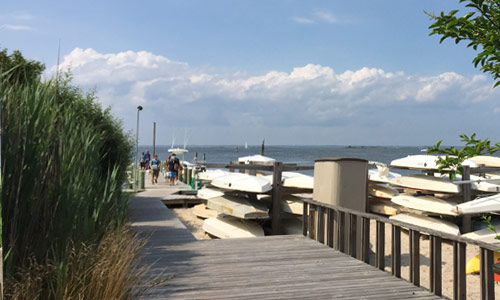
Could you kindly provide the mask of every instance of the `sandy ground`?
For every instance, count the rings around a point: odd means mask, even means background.
[[[453,248],[451,244],[442,243],[442,258],[443,264],[442,275],[443,279],[442,284],[442,292],[444,297],[453,298]],[[193,234],[198,239],[211,239],[202,229],[203,220],[197,217],[192,213],[191,208],[177,208],[173,210],[179,218]],[[420,241],[420,266],[421,264],[420,281],[422,287],[429,288],[430,273],[429,275],[430,263],[429,239],[422,237]],[[401,237],[401,255],[402,259],[401,266],[401,272],[402,278],[409,280],[409,243],[408,234],[402,230]],[[480,299],[480,275],[467,275],[467,299]],[[385,263],[387,272],[391,272],[391,229],[390,225],[386,225]],[[376,235],[375,231],[376,225],[373,220],[370,227],[371,231],[371,248],[373,252],[375,248]],[[479,248],[474,246],[467,246],[467,261],[479,253]],[[500,300],[500,286],[495,284],[495,297]],[[375,255],[372,253],[370,260],[370,264],[375,265]]]
[[[173,211],[190,232],[194,235],[196,239],[200,240],[207,239],[211,239],[210,236],[205,233],[202,228],[203,223],[203,219],[199,218],[192,213],[192,208],[174,208]]]
[[[453,298],[453,248],[452,244],[442,243],[442,292],[444,297]],[[420,281],[422,287],[430,288],[430,252],[429,248],[430,242],[428,238],[421,237],[420,242]],[[402,259],[401,266],[401,272],[402,278],[409,280],[409,240],[407,232],[401,231],[401,255]],[[467,299],[480,299],[480,277],[478,273],[477,275],[466,275],[467,287]],[[387,272],[391,272],[391,226],[386,224],[386,230],[385,235],[386,239],[385,248],[385,263]],[[473,246],[467,246],[466,251],[466,262],[479,253],[479,247]],[[371,234],[371,249],[375,250],[376,233],[375,229],[376,227],[375,221],[372,221],[370,226]],[[500,300],[500,286],[495,283],[495,297]],[[370,264],[375,265],[375,255],[370,256]]]

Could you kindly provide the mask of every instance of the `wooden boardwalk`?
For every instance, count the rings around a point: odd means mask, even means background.
[[[131,201],[130,209],[132,225],[136,231],[151,236],[144,250],[144,265],[152,265],[147,274],[147,289],[140,299],[329,299],[335,298],[350,299],[440,299],[429,292],[344,254],[303,236],[273,236],[258,238],[197,241],[171,211],[162,204],[160,188],[141,193]],[[164,193],[170,193],[166,188]]]

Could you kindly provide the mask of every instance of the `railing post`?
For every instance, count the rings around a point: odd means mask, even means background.
[[[462,224],[461,233],[466,233],[470,232],[472,228],[471,221],[471,216],[470,214],[466,214],[462,216]],[[471,200],[471,184],[469,183],[461,185],[463,196],[463,202],[467,202]],[[462,180],[470,180],[470,166],[463,166],[463,169]]]
[[[316,205],[312,205],[312,203],[309,207],[309,230],[309,238],[316,240],[316,227],[315,229],[316,224],[315,217],[317,213],[317,209]]]
[[[384,270],[385,268],[385,223],[378,221],[376,223],[376,267],[380,269],[380,270]]]
[[[344,253],[346,252],[345,241],[345,213],[341,211],[339,211],[338,230],[338,234],[337,232],[338,237],[339,247],[339,251],[340,251]]]
[[[317,236],[317,241],[323,244],[325,239],[324,240],[325,232],[325,228],[324,207],[320,206],[319,205],[317,212],[318,223]]]
[[[333,247],[334,227],[333,223],[334,221],[335,211],[329,208],[327,210],[327,228],[326,233],[327,237],[326,239],[326,243],[329,247]]]
[[[362,246],[361,252],[361,256],[362,254],[361,260],[367,264],[371,263],[370,262],[370,219],[368,218],[363,217],[362,220],[362,227],[363,227],[362,231],[361,244],[362,242],[361,248]]]
[[[495,295],[494,294],[494,278],[492,266],[494,262],[493,261],[493,251],[481,247],[481,253],[480,257],[481,265],[480,269],[481,283],[481,299],[485,300],[489,300],[494,299]]]
[[[458,300],[466,300],[466,244],[461,242],[453,241],[453,261],[454,259],[453,268],[453,299]]]
[[[430,291],[437,295],[441,297],[442,291],[442,257],[441,253],[442,247],[442,242],[441,237],[431,235],[430,238]]]
[[[333,248],[337,250],[340,250],[340,236],[342,235],[340,229],[340,224],[339,226],[340,220],[340,212],[333,210],[334,217],[333,222],[333,235],[334,233],[333,240]]]
[[[357,258],[357,251],[356,247],[357,241],[357,216],[353,214],[349,214],[349,250],[348,252],[350,256]]]
[[[280,220],[281,216],[281,190],[282,170],[283,166],[282,162],[275,161],[273,165],[273,178],[272,201],[272,231],[273,235],[277,235],[281,233],[281,224]]]
[[[308,222],[309,208],[309,204],[305,202],[303,204],[303,234],[304,236],[308,236]]]
[[[392,259],[392,265],[391,269],[392,275],[393,275],[398,278],[401,278],[401,230],[400,226],[392,225],[392,243],[391,247]]]
[[[409,229],[410,241],[410,281],[416,286],[420,286],[420,249],[420,232]]]

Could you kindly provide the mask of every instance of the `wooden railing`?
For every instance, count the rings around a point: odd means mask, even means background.
[[[308,237],[369,264],[370,230],[370,221],[374,220],[376,224],[375,253],[375,266],[381,270],[385,270],[385,224],[391,224],[392,230],[391,251],[392,255],[391,273],[395,276],[401,278],[401,228],[409,231],[409,255],[410,259],[409,270],[409,281],[420,287],[420,238],[422,234],[429,235],[430,241],[430,291],[437,295],[442,296],[442,257],[441,246],[443,242],[450,242],[453,246],[453,299],[466,299],[466,248],[467,244],[480,247],[480,269],[481,299],[494,299],[493,253],[498,249],[493,245],[441,232],[386,218],[378,215],[356,211],[332,205],[304,199],[304,209],[303,234]],[[360,232],[356,229],[361,228]]]

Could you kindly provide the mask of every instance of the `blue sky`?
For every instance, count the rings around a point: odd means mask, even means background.
[[[418,0],[396,1],[151,1],[143,3],[132,1],[84,1],[72,3],[61,1],[17,1],[4,2],[0,18],[0,46],[9,50],[20,49],[25,56],[44,62],[47,67],[46,78],[54,75],[59,41],[61,46],[61,67],[71,68],[75,83],[85,90],[95,89],[104,107],[111,105],[113,114],[123,120],[125,130],[135,130],[137,105],[143,105],[140,122],[140,144],[148,144],[152,139],[152,122],[157,121],[158,144],[170,144],[174,133],[181,144],[186,130],[191,144],[259,144],[264,137],[269,144],[412,145],[430,145],[443,138],[447,144],[456,144],[460,133],[473,133],[499,141],[500,135],[495,122],[500,116],[500,92],[492,88],[493,80],[472,66],[473,50],[449,41],[439,45],[439,36],[428,37],[431,22],[423,10],[438,13],[460,7],[457,0],[427,1]]]

